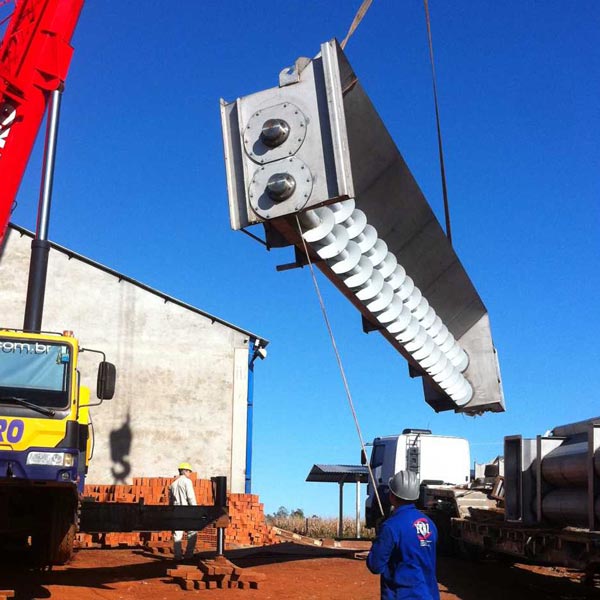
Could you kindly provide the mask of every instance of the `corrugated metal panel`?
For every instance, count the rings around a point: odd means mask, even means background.
[[[353,482],[368,483],[368,470],[366,466],[358,465],[322,465],[314,464],[306,479],[307,482],[331,482],[338,483]]]

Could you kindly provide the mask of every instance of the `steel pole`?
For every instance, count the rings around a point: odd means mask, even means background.
[[[215,506],[227,509],[227,478],[224,476],[212,477],[214,484],[213,490],[214,492],[214,500]],[[217,526],[217,537],[216,552],[217,556],[222,556],[224,552],[225,528]]]
[[[360,497],[360,480],[357,479],[356,484],[356,536],[359,540],[361,536],[361,520]]]
[[[61,98],[61,90],[54,90],[50,96],[46,132],[42,178],[37,217],[36,235],[32,243],[24,323],[24,330],[30,332],[37,332],[41,331],[47,272],[49,249],[48,234],[57,141]]]
[[[338,538],[342,539],[343,535],[343,487],[344,483],[340,481],[339,486],[339,505],[338,528]]]

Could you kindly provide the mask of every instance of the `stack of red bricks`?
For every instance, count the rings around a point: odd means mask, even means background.
[[[169,569],[166,574],[173,578],[174,582],[180,585],[183,590],[224,588],[259,589],[262,582],[266,579],[266,575],[250,569],[241,569],[221,555],[213,559],[203,560],[196,566],[181,565],[174,569]]]
[[[0,600],[7,600],[11,599],[15,597],[15,593],[14,590],[0,590]]]
[[[254,546],[279,543],[275,532],[265,523],[264,508],[257,495],[249,494],[228,494],[230,523],[225,532],[225,547]],[[134,478],[132,485],[85,485],[84,495],[99,502],[136,503],[143,499],[144,503],[150,505],[166,505],[169,501],[168,487],[174,479],[161,477],[151,478]],[[80,547],[129,547],[142,545],[158,552],[170,550],[172,537],[171,532],[139,532],[131,533],[78,534],[77,539]],[[212,484],[210,480],[199,479],[192,475],[198,505],[212,505],[214,501]],[[217,529],[212,524],[198,533],[198,546],[212,548],[216,547]]]

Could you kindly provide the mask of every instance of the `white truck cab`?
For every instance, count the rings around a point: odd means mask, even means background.
[[[389,506],[387,482],[399,470],[407,470],[416,472],[422,484],[437,484],[464,485],[470,482],[470,452],[468,440],[462,438],[432,434],[430,430],[420,429],[404,429],[402,434],[374,438],[370,461],[370,465],[385,512]],[[366,513],[366,527],[374,527],[381,515],[375,494],[373,482],[369,481],[367,486]]]

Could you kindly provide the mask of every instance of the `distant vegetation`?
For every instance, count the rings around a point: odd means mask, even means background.
[[[314,515],[310,517],[306,517],[303,510],[299,508],[293,510],[289,510],[285,507],[281,506],[275,513],[266,515],[266,520],[269,525],[273,526],[302,535],[319,539],[324,538],[338,538],[338,522],[337,518],[324,518]],[[356,524],[355,519],[347,517],[343,521],[343,538],[356,538]],[[364,522],[361,522],[361,538],[369,538],[374,537],[374,530],[370,529],[366,529]]]

